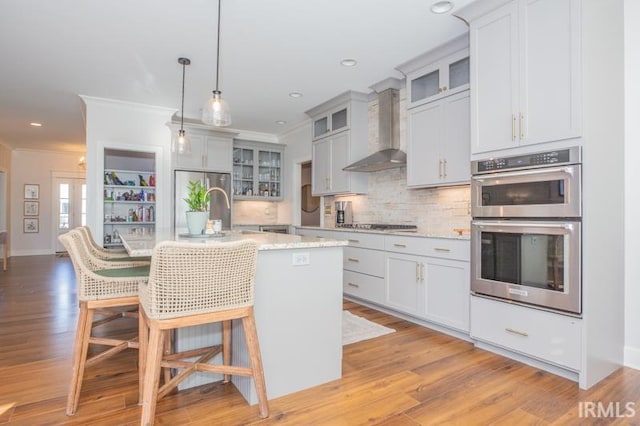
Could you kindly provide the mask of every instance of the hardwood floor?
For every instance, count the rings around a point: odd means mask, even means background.
[[[502,424],[506,425],[527,424],[640,424],[640,371],[622,368],[589,391],[581,391],[573,382],[476,348],[471,344],[350,302],[345,302],[345,309],[398,331],[392,334],[346,346],[343,357],[343,379],[270,401],[271,417],[260,421],[257,406],[249,406],[231,384],[212,384],[170,395],[159,402],[156,421],[157,425],[352,425],[409,426],[439,424]],[[65,416],[65,404],[70,375],[70,359],[78,309],[72,268],[68,258],[51,256],[11,257],[6,272],[0,272],[0,425],[135,425],[139,423],[140,409],[137,404],[136,352],[130,349],[112,359],[87,370],[77,414],[72,417]],[[580,402],[601,402],[607,409],[609,403],[618,403],[617,414],[629,414],[624,405],[630,402],[637,413],[633,418],[579,418]],[[119,328],[104,326],[120,334],[137,331],[135,321],[123,320]]]

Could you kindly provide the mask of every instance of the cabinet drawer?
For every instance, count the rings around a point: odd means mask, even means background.
[[[385,256],[383,251],[365,249],[348,246],[344,248],[343,263],[343,269],[351,271],[358,272],[380,277],[384,277],[385,263]]]
[[[334,238],[348,240],[350,247],[356,247],[380,250],[384,250],[385,240],[385,236],[380,234],[374,234],[346,231],[335,231],[336,236]]]
[[[471,296],[471,336],[476,339],[507,348],[541,360],[580,371],[581,319],[579,319],[502,302]]]
[[[461,240],[441,238],[415,237],[408,237],[402,236],[390,235],[385,237],[385,248],[387,251],[442,258],[469,261],[470,255],[470,240]]]
[[[343,273],[343,293],[365,300],[377,303],[382,303],[384,300],[385,287],[385,282],[384,278],[376,277],[345,270]]]

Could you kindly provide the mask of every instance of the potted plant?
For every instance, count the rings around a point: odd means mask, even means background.
[[[189,181],[188,190],[189,188],[188,197],[183,200],[187,203],[189,209],[186,213],[188,232],[193,235],[199,235],[203,233],[209,216],[208,207],[209,209],[210,196],[207,192],[207,188],[199,181]]]

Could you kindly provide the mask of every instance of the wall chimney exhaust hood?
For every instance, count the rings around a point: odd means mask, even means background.
[[[379,91],[378,95],[379,111],[378,116],[379,132],[378,151],[344,168],[343,171],[362,172],[373,172],[406,166],[406,153],[399,149],[400,144],[399,117],[399,97],[398,90],[391,88]]]

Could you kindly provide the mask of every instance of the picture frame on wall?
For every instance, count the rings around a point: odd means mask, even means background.
[[[23,221],[23,233],[38,233],[39,231],[39,219],[37,218],[24,218]]]
[[[39,216],[39,202],[37,201],[24,201],[24,216]]]
[[[39,199],[39,184],[25,184],[24,187],[24,199]]]

